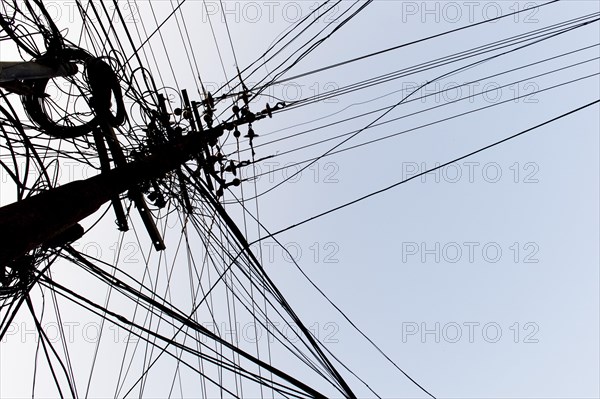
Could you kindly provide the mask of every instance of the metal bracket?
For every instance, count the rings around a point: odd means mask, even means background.
[[[0,83],[8,83],[23,80],[50,78],[65,76],[73,76],[78,70],[76,63],[70,63],[62,64],[57,67],[53,67],[36,62],[14,62],[0,61]]]

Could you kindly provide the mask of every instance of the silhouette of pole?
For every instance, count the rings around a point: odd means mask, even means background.
[[[78,222],[91,215],[117,195],[134,188],[145,180],[160,178],[195,156],[198,152],[202,151],[206,143],[214,142],[223,132],[222,125],[200,132],[193,132],[159,147],[150,155],[90,178],[72,182],[0,208],[0,267],[34,249],[59,237],[75,227]]]

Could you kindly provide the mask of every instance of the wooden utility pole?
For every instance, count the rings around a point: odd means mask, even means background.
[[[126,216],[119,196],[126,191],[138,210],[155,248],[162,251],[165,246],[140,187],[144,181],[155,182],[169,172],[174,172],[177,176],[186,208],[191,211],[191,205],[185,184],[185,177],[179,167],[189,160],[195,159],[207,175],[207,184],[212,187],[211,176],[220,181],[216,175],[209,147],[215,145],[225,129],[232,130],[240,125],[270,116],[270,108],[256,115],[249,111],[232,122],[212,127],[212,115],[214,104],[207,103],[207,130],[203,129],[196,103],[190,101],[185,89],[182,93],[186,109],[184,117],[190,121],[191,132],[185,136],[171,126],[164,97],[159,94],[159,109],[156,120],[168,134],[167,140],[155,143],[149,148],[152,154],[128,162],[109,121],[100,118],[96,127],[92,129],[100,161],[101,174],[88,179],[71,182],[26,199],[0,208],[0,272],[8,265],[34,249],[44,245],[48,247],[60,246],[81,237],[83,230],[78,223],[95,212],[104,204],[110,201],[114,208],[119,229],[125,232],[128,228]],[[27,81],[71,75],[77,72],[77,65],[73,62],[52,68],[36,62],[0,62],[0,86],[21,94],[27,94],[31,89]],[[98,96],[103,99],[106,94],[100,84]],[[116,167],[111,170],[109,152]],[[149,126],[149,130],[156,134],[155,129]],[[221,181],[221,189],[227,185]],[[96,81],[102,77],[95,75]]]
[[[28,86],[20,81],[49,78],[64,76],[70,76],[76,73],[78,70],[76,63],[63,63],[55,67],[39,63],[34,61],[24,62],[0,61],[0,87],[18,94],[29,94]]]
[[[150,155],[87,179],[72,182],[0,208],[0,268],[37,247],[49,242],[72,229],[83,219],[93,214],[103,205],[123,192],[134,189],[143,181],[157,179],[174,170],[203,150],[206,144],[216,141],[223,132],[222,125],[200,132],[194,132],[156,148],[154,152]],[[158,244],[153,236],[154,245]]]

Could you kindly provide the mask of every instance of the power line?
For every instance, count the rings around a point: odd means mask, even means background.
[[[263,240],[275,236],[332,213],[345,208],[392,189],[424,175],[440,169],[489,149],[518,137],[539,128],[549,124],[594,105],[600,103],[600,99],[584,105],[525,130],[476,150],[427,170],[424,171],[379,190],[373,192],[341,205],[303,220],[285,228],[264,236],[259,240]],[[256,240],[250,244],[256,243]]]
[[[457,73],[505,55],[528,47],[541,42],[582,27],[586,26],[591,23],[600,20],[597,18],[593,20],[580,23],[572,27],[564,28],[556,33],[553,33],[529,43],[523,45],[489,57],[460,67],[438,76],[433,79],[428,81],[391,106],[375,119],[359,130],[355,132],[326,151],[325,152],[281,182],[262,192],[259,196],[269,193],[279,187],[287,181],[293,178],[320,159],[332,152],[378,122],[422,88],[434,82]]]
[[[537,5],[493,18],[478,22],[468,25],[416,40],[391,47],[351,59],[339,63],[333,64],[283,79],[270,82],[269,84],[257,87],[255,89],[261,90],[275,84],[279,84],[283,83],[324,71],[365,59],[400,49],[406,47],[450,34],[484,24],[493,22],[501,19],[519,14],[530,10],[537,9],[557,2],[561,0],[553,0],[543,4]],[[227,94],[231,96],[236,94]]]

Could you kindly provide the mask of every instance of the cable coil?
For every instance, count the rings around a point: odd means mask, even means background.
[[[45,109],[46,88],[50,78],[30,80],[31,93],[23,96],[22,101],[25,109],[31,121],[35,123],[47,134],[53,137],[64,139],[74,138],[86,135],[103,121],[114,127],[122,125],[126,117],[126,113],[122,93],[117,76],[109,64],[100,58],[94,57],[82,49],[66,48],[61,51],[59,57],[44,57],[45,59],[58,60],[63,63],[69,62],[84,63],[86,70],[86,77],[91,96],[88,101],[95,115],[91,120],[78,125],[59,124],[50,117]],[[117,110],[114,116],[111,111],[111,95],[115,97]]]

